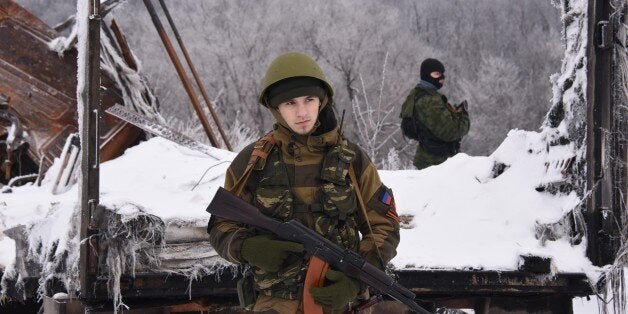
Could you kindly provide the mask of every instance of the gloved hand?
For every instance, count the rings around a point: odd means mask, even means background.
[[[465,100],[458,104],[450,104],[456,112],[468,111],[468,104],[467,100]]]
[[[457,119],[462,115],[463,111],[467,111],[465,107],[467,103],[466,100],[465,101],[457,105],[457,104],[446,103],[446,107],[452,116],[452,118]]]
[[[286,258],[290,255],[291,252],[301,252],[305,249],[302,244],[293,242],[276,240],[269,235],[258,235],[246,239],[242,242],[241,251],[242,257],[250,264],[268,272],[275,272],[279,271],[281,266]]]
[[[349,302],[356,298],[357,295],[360,291],[360,283],[355,279],[349,277],[341,272],[332,270],[331,269],[327,271],[326,278],[333,283],[326,286],[318,288],[311,288],[310,291],[315,302],[324,306],[330,307],[333,309],[341,309]]]

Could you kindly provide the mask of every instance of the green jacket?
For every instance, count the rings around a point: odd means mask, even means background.
[[[366,154],[353,144],[349,143],[349,148],[356,152],[356,157],[352,163],[354,167],[373,233],[372,234],[360,211],[358,215],[357,228],[362,235],[356,249],[371,264],[381,267],[390,261],[396,254],[396,248],[399,242],[399,225],[391,190],[382,184],[376,169]],[[301,204],[313,204],[322,190],[321,177],[324,155],[337,143],[338,133],[337,128],[320,135],[301,136],[294,134],[278,123],[273,134],[290,182],[291,191]],[[208,229],[211,244],[222,257],[233,263],[246,263],[240,252],[243,240],[255,234],[256,230],[246,225],[213,216]],[[234,160],[226,172],[225,189],[231,189],[244,171],[254,146],[249,144]],[[240,197],[259,208],[261,204],[255,204],[253,192],[257,177],[254,170]],[[293,212],[292,217],[299,220],[308,227],[314,229],[318,213],[308,212]],[[267,292],[260,288],[262,294],[282,297],[289,299],[300,299],[300,293],[280,294],[269,285],[261,285],[257,282],[258,286],[268,287]],[[295,278],[285,278],[278,285],[288,285],[303,286],[302,278],[295,274]],[[390,197],[386,202],[382,201],[387,192]],[[378,249],[382,259],[381,263],[378,254]]]
[[[431,86],[421,82],[414,88],[407,97],[403,105],[402,110],[401,117],[407,117],[414,116],[420,131],[420,140],[416,152],[414,160],[414,165],[419,169],[442,163],[448,158],[458,153],[460,142],[464,136],[468,133],[470,124],[468,112],[463,109],[457,111],[447,102],[447,98]]]

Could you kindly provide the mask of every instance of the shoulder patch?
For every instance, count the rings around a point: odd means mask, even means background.
[[[387,191],[385,191],[385,192],[382,196],[380,201],[384,204],[387,205],[391,205],[392,199],[392,195]]]
[[[399,223],[399,218],[396,211],[396,206],[392,192],[392,190],[382,184],[372,197],[367,203],[367,207],[376,211],[381,215],[389,218]]]

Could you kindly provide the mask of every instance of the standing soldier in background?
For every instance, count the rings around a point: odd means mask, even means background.
[[[419,142],[413,163],[419,169],[423,169],[433,165],[437,165],[459,152],[461,140],[468,132],[470,126],[466,100],[457,106],[449,103],[446,97],[437,91],[443,86],[445,79],[445,69],[442,63],[435,59],[428,58],[423,61],[420,68],[420,74],[421,80],[410,93],[403,104],[401,115],[402,120],[401,127],[404,135]]]
[[[357,252],[368,262],[382,269],[396,254],[396,248],[399,242],[399,226],[392,191],[382,184],[374,165],[359,147],[343,138],[333,110],[333,91],[317,63],[303,53],[290,52],[277,57],[269,66],[263,82],[259,100],[262,105],[268,108],[276,120],[273,131],[241,151],[227,170],[225,188],[260,209],[265,215],[284,221],[295,219],[342,247]],[[322,288],[304,287],[305,278],[309,275],[309,259],[304,254],[302,244],[281,240],[270,232],[218,217],[213,215],[208,225],[211,244],[221,256],[231,262],[251,265],[252,276],[244,277],[237,286],[242,306],[257,311],[284,313],[303,313],[305,298],[310,297],[327,312],[344,311],[361,296],[367,295],[365,287],[358,281],[334,269],[328,269]]]

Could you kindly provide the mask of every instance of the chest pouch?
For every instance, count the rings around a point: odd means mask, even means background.
[[[321,176],[322,184],[322,203],[323,215],[316,218],[315,225],[316,231],[325,236],[330,240],[346,248],[353,249],[355,248],[359,239],[357,232],[357,224],[355,218],[357,207],[357,203],[354,186],[349,182],[348,174],[350,165],[355,158],[355,152],[351,150],[345,145],[338,145],[329,150],[324,159]]]
[[[350,164],[355,158],[355,152],[351,150],[345,145],[337,145],[328,151],[324,159],[321,176],[322,184],[323,202],[323,211],[326,216],[331,217],[336,217],[340,220],[344,220],[355,211],[357,205],[355,191],[349,180],[348,175]]]
[[[337,145],[328,151],[324,159],[321,176],[322,180],[340,185],[347,185],[348,182],[347,177],[350,164],[355,158],[355,152],[344,145]]]
[[[323,215],[316,218],[315,225],[315,230],[320,234],[324,236],[329,240],[346,249],[356,251],[359,241],[359,236],[355,216],[350,216],[343,220],[339,220],[338,217],[331,217]]]
[[[294,198],[289,187],[289,181],[286,172],[285,165],[281,160],[279,154],[279,149],[274,149],[270,154],[264,168],[258,175],[257,185],[254,190],[254,205],[260,209],[265,215],[285,221],[291,218],[291,215]]]

